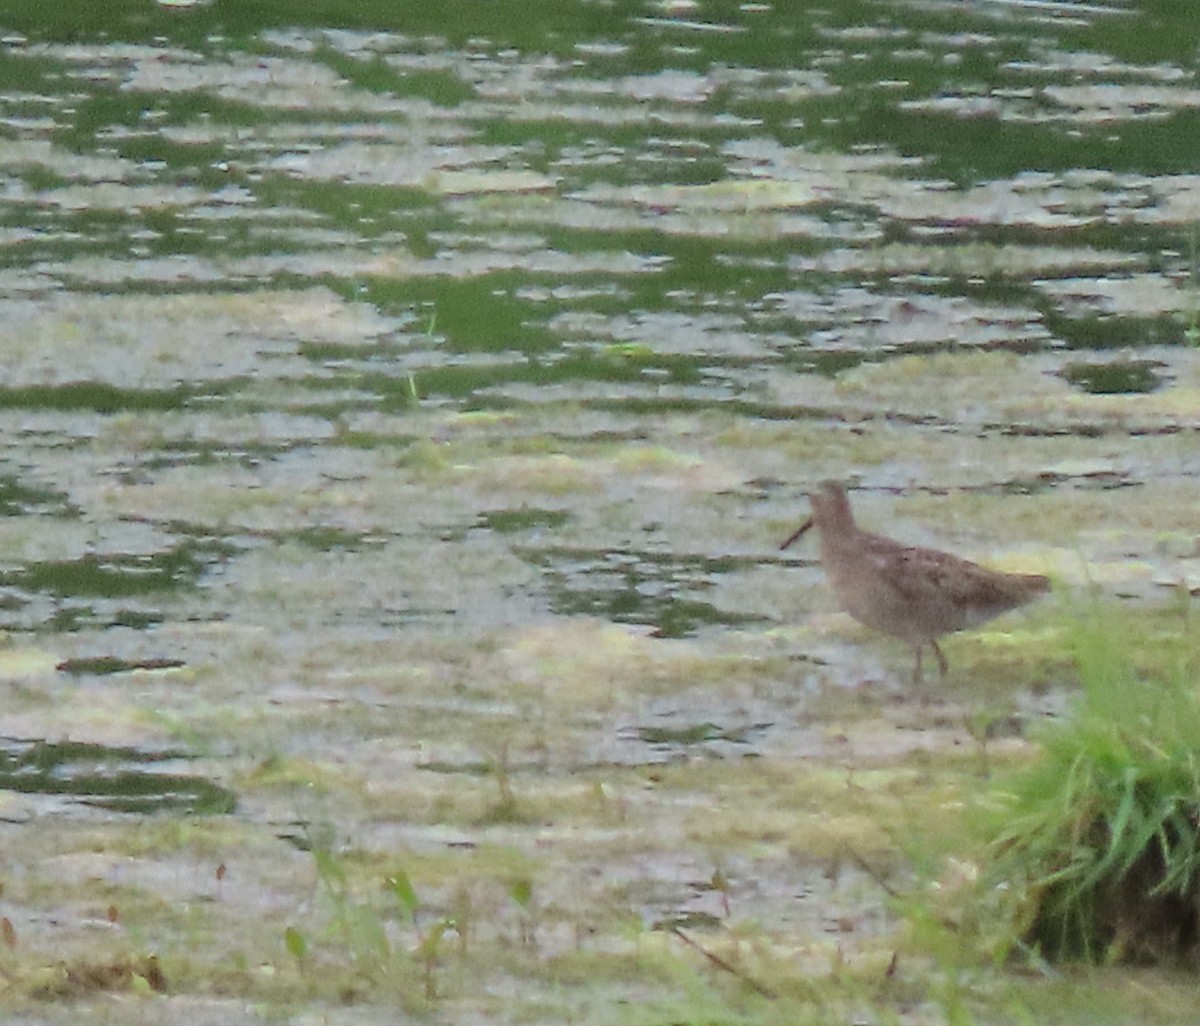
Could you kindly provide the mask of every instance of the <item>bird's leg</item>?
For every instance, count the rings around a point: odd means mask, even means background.
[[[911,682],[915,685],[920,684],[923,678],[922,667],[922,652],[923,644],[919,642],[914,645],[915,657],[915,663]]]
[[[935,639],[930,641],[930,643],[937,658],[939,666],[941,680],[944,681],[948,668],[947,662]]]

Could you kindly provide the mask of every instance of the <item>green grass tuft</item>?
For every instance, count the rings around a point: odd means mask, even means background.
[[[1047,958],[1136,963],[1192,962],[1200,951],[1200,703],[1192,659],[1181,655],[1172,670],[1138,671],[1139,650],[1155,644],[1154,638],[1131,635],[1119,618],[1099,613],[1082,619],[1067,634],[1083,688],[1068,718],[1041,735],[1042,755],[1001,786],[1002,825],[992,847],[994,858],[985,882],[1006,894],[1020,941]]]

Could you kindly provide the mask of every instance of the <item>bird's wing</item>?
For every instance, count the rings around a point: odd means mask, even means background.
[[[1010,574],[990,569],[948,553],[926,548],[902,546],[889,541],[888,546],[871,546],[870,558],[889,586],[906,601],[921,609],[932,606],[962,611],[964,624],[977,623],[1022,604],[1049,587],[1047,579],[1038,575]]]

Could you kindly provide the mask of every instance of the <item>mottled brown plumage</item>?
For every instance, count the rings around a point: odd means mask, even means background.
[[[819,529],[821,562],[830,585],[841,607],[860,623],[905,640],[915,651],[914,683],[922,678],[922,650],[928,643],[937,658],[942,677],[948,666],[936,640],[943,635],[978,625],[1026,603],[1050,589],[1046,576],[998,572],[938,550],[907,546],[891,539],[863,531],[856,524],[843,487],[827,480],[811,497],[812,515],[780,548],[784,550],[813,526]]]

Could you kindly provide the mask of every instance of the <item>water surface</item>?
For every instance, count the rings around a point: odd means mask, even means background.
[[[682,882],[719,864],[740,867],[747,917],[795,903],[804,849],[761,835],[763,862],[696,830],[691,803],[719,805],[724,783],[708,776],[655,799],[657,767],[898,757],[963,740],[958,714],[921,733],[892,722],[839,732],[811,704],[832,689],[894,695],[905,654],[846,625],[825,593],[813,550],[777,554],[817,480],[848,477],[868,525],[1017,569],[1040,569],[1147,609],[1193,579],[1198,409],[1196,225],[1200,204],[1200,100],[1190,14],[1166,3],[839,3],[824,5],[499,2],[448,15],[437,5],[274,5],[0,10],[0,533],[0,621],[17,651],[49,654],[15,671],[4,733],[154,751],[184,745],[238,802],[247,877],[263,880],[297,823],[327,823],[350,850],[432,853],[485,844],[494,775],[543,812],[498,839],[527,854],[552,904],[597,856],[566,838],[573,815],[611,834],[612,873],[596,873],[581,918],[612,901],[649,926],[716,900]],[[1020,653],[1053,648],[1053,614],[1037,612],[951,659],[998,673],[1005,709],[1030,677]],[[224,925],[257,963],[303,902],[291,869],[260,903],[263,924]],[[84,846],[98,811],[70,805],[61,847]],[[582,778],[598,788],[595,806],[551,798]],[[978,701],[968,669],[947,701]],[[206,865],[225,849],[194,840]],[[23,936],[39,915],[13,909]]]

